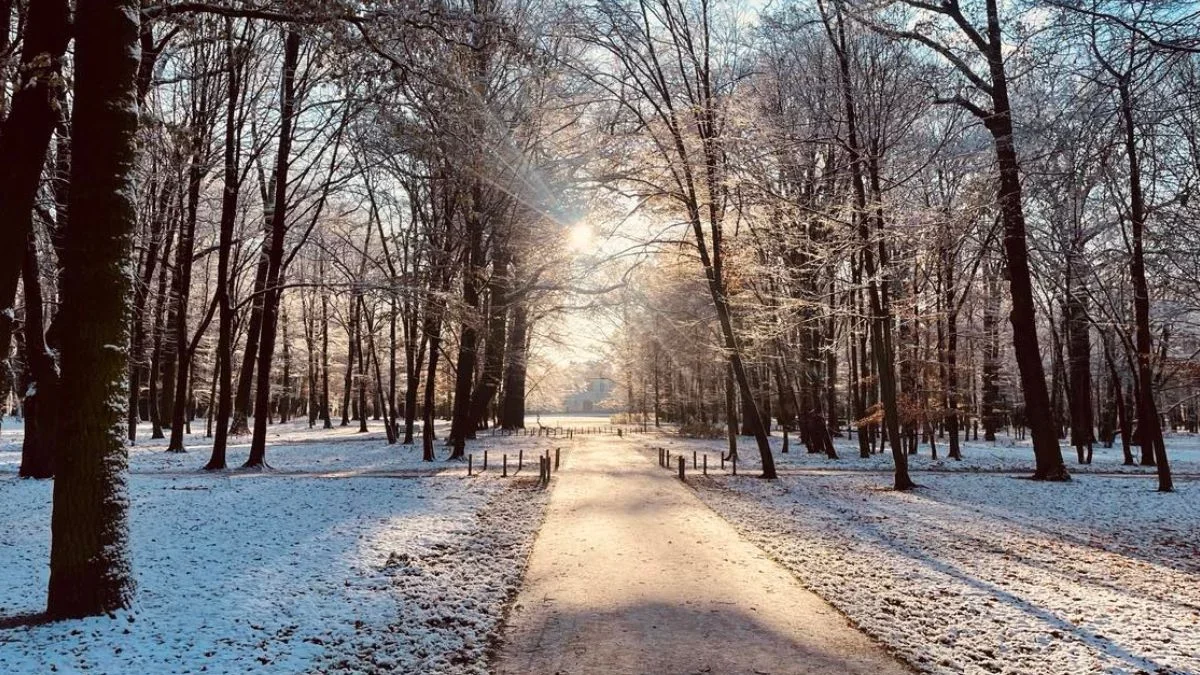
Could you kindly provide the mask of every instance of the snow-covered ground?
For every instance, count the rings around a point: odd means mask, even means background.
[[[770,482],[747,476],[720,476],[701,484],[699,494],[707,503],[865,630],[922,671],[934,673],[1200,673],[1200,480],[1178,480],[1176,494],[1156,494],[1153,483],[1123,476],[1085,476],[1068,483],[1039,483],[1003,475],[936,472],[918,474],[921,489],[901,494],[887,489],[888,480],[868,473],[794,475]]]
[[[962,461],[947,459],[948,446],[945,439],[937,439],[938,460],[932,459],[928,444],[920,444],[918,453],[909,456],[910,469],[917,471],[944,471],[1032,473],[1034,468],[1033,450],[1028,439],[1017,441],[1002,435],[996,442],[970,441],[961,443]],[[809,454],[794,435],[789,440],[789,453],[781,453],[783,441],[781,432],[775,431],[770,440],[777,469],[781,472],[823,470],[852,471],[892,471],[893,463],[890,451],[874,454],[869,458],[860,458],[856,437],[834,439],[839,458],[833,461],[822,454]],[[1078,465],[1074,450],[1063,443],[1062,452],[1068,471],[1072,473],[1104,473],[1155,474],[1155,467],[1124,466],[1120,447],[1104,448],[1098,444],[1094,448],[1092,465]],[[1180,474],[1200,474],[1200,435],[1184,434],[1168,434],[1166,438],[1167,453],[1173,472]],[[667,429],[661,441],[656,443],[670,449],[677,447],[689,453],[694,449],[710,455],[710,466],[727,447],[726,440],[699,440],[682,438]],[[760,467],[761,463],[753,438],[740,436],[738,440],[739,454],[739,470],[751,471]],[[1140,458],[1140,448],[1133,447],[1135,461]]]
[[[166,455],[161,441],[139,443],[131,452],[131,538],[137,593],[134,610],[115,617],[0,629],[0,673],[93,672],[116,673],[368,672],[485,673],[505,607],[518,586],[547,495],[537,487],[530,455],[570,444],[560,439],[486,437],[469,446],[478,472],[484,447],[493,455],[489,471],[468,478],[463,464],[436,461],[429,474],[401,478],[403,467],[428,468],[416,449],[384,444],[381,429],[363,437],[350,429],[308,431],[302,423],[275,428],[267,459],[276,471],[209,475],[196,471],[209,454],[202,438],[189,438],[189,454]],[[8,419],[0,439],[0,623],[42,610],[48,575],[51,482],[18,480],[20,435]],[[521,475],[500,479],[499,456],[507,451],[513,469],[518,448],[524,448],[528,460]],[[238,466],[247,452],[245,444],[230,449],[230,466]]]

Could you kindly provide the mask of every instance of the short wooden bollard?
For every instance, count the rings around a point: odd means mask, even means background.
[[[678,462],[678,476],[681,481],[685,481],[685,468],[686,464],[685,459],[682,455],[677,458]]]
[[[486,471],[488,466],[488,452],[486,449],[483,453],[483,459],[482,470]]]
[[[560,452],[561,448],[555,448],[554,461],[554,470],[558,471],[560,463]]]
[[[520,451],[519,449],[518,465],[518,469],[516,470],[520,471],[523,467],[523,449],[521,449]]]
[[[665,466],[670,469],[670,452],[669,450],[670,449],[666,450],[666,459]]]
[[[694,469],[698,468],[697,459],[697,451],[693,451],[693,460],[692,464]]]
[[[502,477],[507,477],[508,472],[507,471],[507,454],[503,454],[503,458]]]
[[[706,453],[703,457],[703,475],[707,476],[707,455]]]
[[[725,456],[722,452],[721,457],[721,469],[724,470],[725,468],[725,463],[726,461]]]
[[[468,476],[473,476],[473,455],[468,453]]]

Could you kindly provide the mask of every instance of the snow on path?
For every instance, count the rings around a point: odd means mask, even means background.
[[[691,490],[655,467],[654,460],[635,450],[635,443],[611,437],[578,438],[567,465],[556,477],[546,519],[535,544],[523,586],[509,619],[497,672],[502,674],[547,673],[867,673],[885,675],[911,672],[847,623],[845,618],[818,597],[802,588],[792,575],[770,559],[698,500]]]
[[[923,672],[980,674],[1107,673],[1200,674],[1200,484],[1188,481],[1174,494],[1157,494],[1151,485],[1125,478],[1086,476],[1065,484],[1038,483],[1007,476],[923,473],[915,477],[923,487],[907,494],[890,491],[887,477],[846,474],[787,477],[777,481],[721,476],[699,494],[704,500],[870,634],[895,649]]]

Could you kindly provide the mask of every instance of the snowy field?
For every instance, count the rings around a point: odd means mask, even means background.
[[[1042,674],[1056,673],[1200,673],[1200,480],[1178,480],[1176,494],[1156,494],[1153,482],[1125,476],[1084,476],[1065,484],[1037,483],[1004,475],[939,472],[919,473],[914,477],[923,487],[907,494],[890,491],[886,477],[862,473],[792,475],[770,483],[750,476],[716,477],[697,490],[701,498],[856,623],[922,672]]]
[[[1034,469],[1033,450],[1028,440],[1015,441],[1001,434],[996,442],[966,441],[961,444],[962,460],[947,459],[948,445],[945,438],[937,439],[938,459],[932,459],[929,444],[920,444],[918,453],[909,456],[910,469],[914,471],[940,471],[1032,473]],[[824,470],[847,471],[893,471],[893,461],[889,450],[864,459],[860,457],[856,438],[834,439],[839,459],[831,460],[823,454],[810,454],[794,435],[789,440],[789,453],[781,453],[783,441],[781,432],[775,431],[770,440],[777,469],[781,474]],[[1106,448],[1096,444],[1093,453],[1093,464],[1078,465],[1075,450],[1064,443],[1062,447],[1064,461],[1070,473],[1113,473],[1154,475],[1156,467],[1124,466],[1120,447]],[[1200,474],[1200,435],[1168,433],[1166,437],[1166,446],[1171,468],[1175,474]],[[710,468],[727,446],[726,440],[698,440],[681,438],[665,427],[662,440],[654,443],[667,448],[683,450],[690,454],[694,450],[710,455]],[[753,471],[762,466],[753,437],[738,436],[739,470]],[[1136,462],[1140,457],[1140,449],[1135,446],[1132,450]]]
[[[201,437],[189,438],[189,454],[166,454],[162,441],[143,441],[131,450],[131,538],[138,597],[133,611],[116,617],[0,629],[0,673],[366,672],[485,673],[505,608],[517,589],[547,495],[535,486],[537,452],[571,445],[562,439],[485,437],[469,446],[478,473],[484,447],[495,457],[488,471],[470,478],[460,462],[420,463],[420,449],[385,445],[379,422],[369,435],[354,434],[355,427],[308,431],[304,422],[274,428],[268,455],[273,471],[209,475],[195,470],[206,461],[209,448]],[[18,480],[20,430],[8,419],[0,436],[0,622],[11,624],[43,609],[48,573],[51,482]],[[526,451],[525,469],[515,477],[500,479],[499,454],[509,452],[513,470],[518,446]],[[238,466],[248,451],[242,438],[230,451],[230,466]],[[408,477],[403,469],[422,469]]]

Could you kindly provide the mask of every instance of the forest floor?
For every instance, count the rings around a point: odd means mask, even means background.
[[[485,437],[473,444],[475,476],[468,478],[463,462],[421,463],[419,447],[387,446],[377,421],[368,435],[353,434],[355,427],[308,431],[304,422],[273,427],[267,472],[199,472],[210,451],[201,435],[189,436],[187,454],[165,454],[165,441],[142,441],[131,449],[130,534],[137,593],[134,609],[116,617],[27,626],[21,619],[43,609],[48,575],[51,482],[17,479],[21,431],[7,420],[0,438],[0,673],[346,672],[486,673],[504,611],[517,589],[547,499],[537,484],[536,460],[515,471],[518,448],[529,456],[565,443],[546,437]],[[511,453],[510,478],[501,479],[498,460],[482,473],[480,452],[486,448],[496,456]],[[246,456],[245,438],[230,451],[230,466],[238,466]]]
[[[1200,673],[1200,453],[1195,439],[1178,435],[1167,440],[1176,474],[1176,493],[1156,493],[1152,467],[1121,467],[1119,454],[1099,453],[1090,467],[1068,466],[1078,475],[1069,483],[1040,483],[1021,479],[1033,470],[1028,446],[968,444],[963,462],[914,458],[914,479],[921,487],[905,494],[890,490],[890,456],[860,460],[849,442],[838,447],[844,459],[834,461],[802,452],[779,455],[782,476],[777,482],[756,479],[754,448],[743,439],[739,477],[719,468],[720,441],[691,441],[665,435],[642,443],[667,447],[690,460],[691,451],[709,455],[709,478],[688,474],[700,498],[861,628],[925,673]]]
[[[497,672],[502,674],[767,673],[831,673],[888,675],[912,672],[848,623],[836,610],[799,584],[794,576],[741,536],[730,524],[703,506],[692,490],[655,467],[655,460],[630,439],[591,436],[574,447],[567,467],[556,479],[546,518],[533,549],[525,582],[510,616]]]

